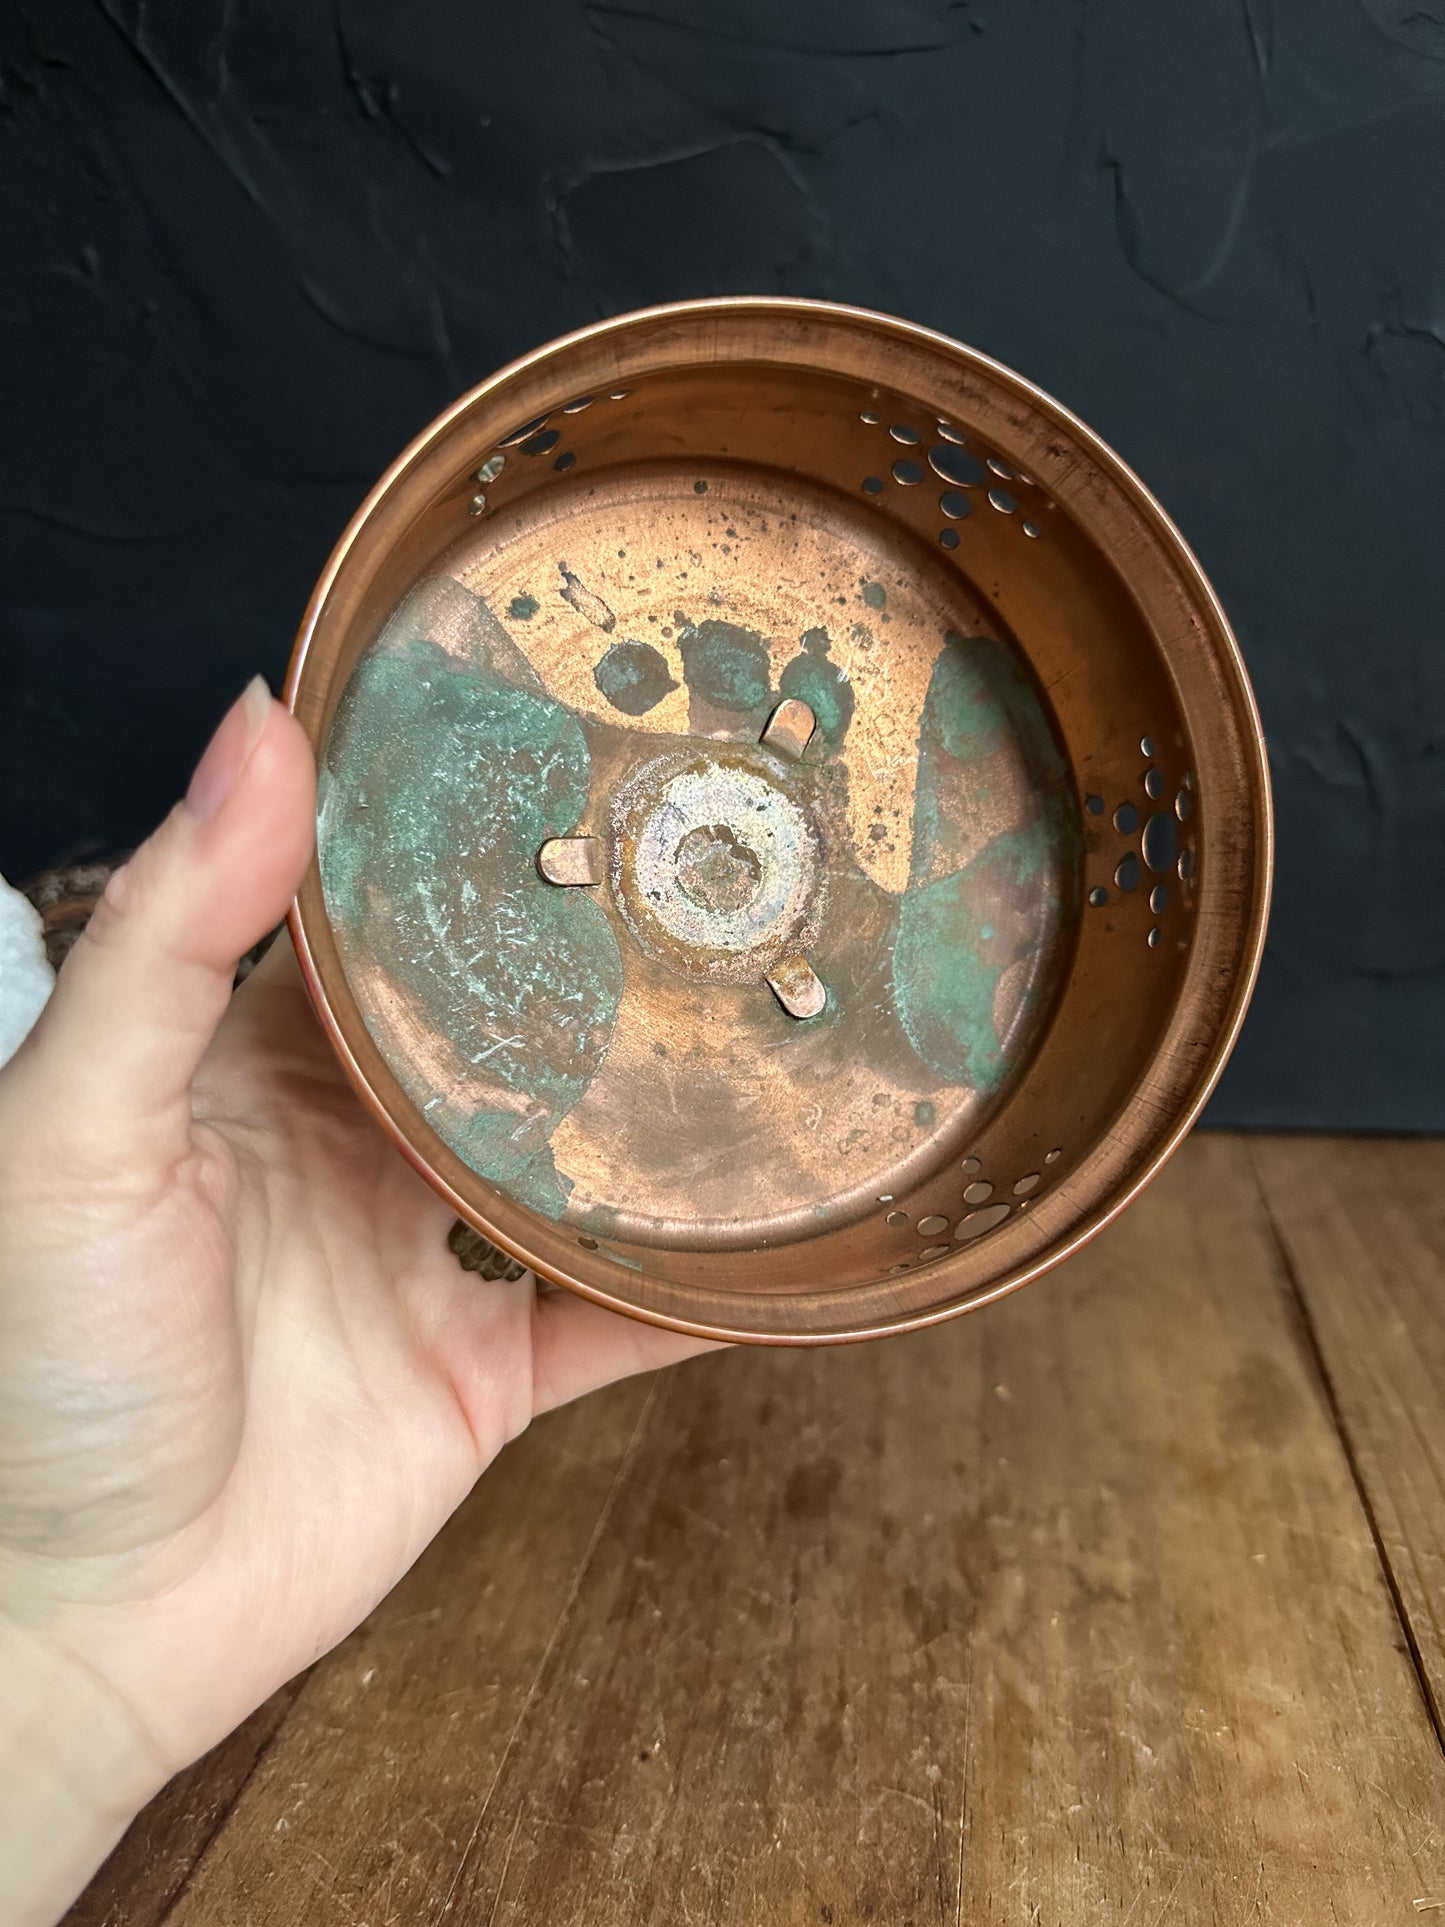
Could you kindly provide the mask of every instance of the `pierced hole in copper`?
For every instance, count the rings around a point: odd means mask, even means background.
[[[1062,1152],[1061,1148],[1057,1147],[1050,1150],[1046,1155],[1044,1161],[1046,1165],[1051,1165],[1057,1162],[1062,1156]]]
[[[955,1240],[961,1242],[967,1241],[992,1229],[1003,1221],[1009,1213],[1010,1207],[1005,1203],[997,1203],[971,1213],[961,1220],[954,1233]]]
[[[907,1227],[910,1222],[909,1214],[902,1210],[896,1210],[887,1214],[886,1223],[896,1228]]]
[[[925,1237],[932,1237],[948,1230],[948,1219],[941,1215],[934,1214],[920,1219],[917,1224],[916,1229],[919,1235]]]
[[[861,486],[863,491],[872,495],[877,495],[882,493],[885,485],[882,479],[875,475],[869,475],[863,479]]]
[[[893,424],[888,431],[893,440],[905,446],[915,446],[920,442],[921,438],[919,431],[906,424]]]
[[[996,475],[1005,480],[1015,479],[1014,472],[1008,464],[997,456],[988,456],[987,461],[987,467]]]
[[[1091,815],[1100,815],[1104,813],[1105,803],[1103,797],[1096,794],[1090,794],[1084,798],[1084,808]]]
[[[1013,1194],[1017,1197],[1023,1197],[1034,1191],[1041,1182],[1041,1173],[1033,1172],[1020,1177],[1013,1186]]]
[[[1149,901],[1151,910],[1156,915],[1162,914],[1169,904],[1169,892],[1167,884],[1159,883],[1151,892]]]
[[[987,481],[987,473],[983,466],[970,454],[955,445],[941,444],[930,447],[928,454],[929,464],[941,479],[957,487],[980,487]]]
[[[1162,810],[1151,815],[1145,825],[1141,841],[1141,848],[1144,860],[1150,869],[1158,875],[1173,869],[1178,853],[1178,834],[1174,816],[1168,811]]]
[[[929,1262],[949,1254],[951,1247],[947,1245],[934,1245],[924,1250],[920,1255],[920,1262]]]
[[[1194,864],[1192,851],[1187,848],[1181,852],[1178,862],[1177,869],[1181,880],[1186,881],[1192,876]]]
[[[878,425],[880,421],[880,416],[875,412],[870,410],[861,412],[859,418],[861,422],[867,425]]]
[[[940,530],[938,538],[941,546],[950,551],[958,548],[960,541],[958,530],[950,526]]]
[[[545,427],[548,417],[544,414],[529,421],[499,439],[499,448],[510,448],[518,445]]]
[[[1187,821],[1192,808],[1192,800],[1188,791],[1181,788],[1176,798],[1175,805],[1176,814],[1181,822]]]
[[[921,464],[909,458],[903,458],[893,464],[892,473],[896,482],[903,486],[916,486],[924,480],[925,471]]]
[[[1121,861],[1115,873],[1115,881],[1120,890],[1131,893],[1137,888],[1141,879],[1141,871],[1138,858],[1130,851]]]
[[[1148,759],[1152,760],[1155,755],[1155,746],[1153,740],[1150,736],[1146,735],[1141,740],[1140,745],[1141,753]]]
[[[939,435],[952,444],[959,445],[963,444],[966,439],[962,431],[952,424],[939,418],[936,425]]]
[[[1108,901],[1108,891],[1106,887],[1099,885],[1090,890],[1088,897],[1089,904],[1093,907],[1103,907]]]
[[[944,514],[952,519],[963,519],[971,513],[971,504],[968,497],[958,490],[945,490],[940,497],[940,506]]]
[[[1146,773],[1144,779],[1144,785],[1147,795],[1152,799],[1157,800],[1162,793],[1164,787],[1162,773],[1156,768],[1151,768]]]
[[[1040,531],[1039,526],[1031,520],[1027,519],[1021,523],[1022,530],[1025,536],[1034,539],[1038,538]]]
[[[588,1236],[579,1236],[578,1241],[579,1246],[590,1251],[594,1251],[598,1249],[598,1242],[594,1239]]]
[[[1014,497],[1006,490],[996,487],[989,490],[988,498],[992,506],[1001,513],[1010,514],[1016,510],[1017,503]]]
[[[979,1180],[967,1186],[963,1193],[964,1200],[969,1204],[978,1205],[985,1203],[992,1197],[994,1186],[986,1180]]]
[[[1140,818],[1137,808],[1131,803],[1126,802],[1119,805],[1114,814],[1114,826],[1120,834],[1131,835],[1137,830]]]
[[[1150,929],[1147,940],[1148,946],[1152,949],[1158,948],[1161,942],[1161,933],[1157,925]]]
[[[975,1156],[969,1156],[962,1160],[960,1168],[964,1174],[972,1176],[983,1170],[981,1160]]]

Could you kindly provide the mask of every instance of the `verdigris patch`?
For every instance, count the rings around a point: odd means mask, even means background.
[[[1039,970],[1077,896],[1080,836],[1066,764],[1035,688],[1010,645],[989,637],[964,638],[950,631],[932,673],[920,723],[909,881],[901,907],[893,975],[900,1019],[915,1050],[937,1074],[988,1094],[999,1087],[1007,1065],[995,1018],[1000,980],[1016,965],[1026,966],[1025,1000],[1037,1002],[1052,987],[1050,974]],[[1033,806],[1025,820],[979,845],[980,806],[988,802],[992,759],[1004,751],[1023,762]]]
[[[1014,679],[1010,674],[1012,651],[1002,641],[986,636],[966,638],[951,630],[934,666],[924,706],[920,752],[926,754],[930,735],[949,756],[959,760],[976,759],[994,752],[1008,737],[1010,726],[1008,695]]]
[[[685,679],[692,695],[715,707],[743,712],[757,708],[769,700],[771,671],[770,656],[766,640],[752,630],[718,619],[708,619],[697,624],[685,623],[679,637]]]
[[[370,1030],[395,1074],[445,1142],[474,1169],[538,1210],[559,1217],[571,1185],[554,1170],[550,1134],[583,1094],[604,1059],[622,992],[621,956],[610,922],[588,892],[553,890],[536,875],[535,853],[543,839],[573,830],[587,800],[591,759],[577,718],[547,695],[503,681],[417,634],[414,611],[397,640],[392,629],[358,664],[331,732],[320,793],[318,851],[327,908]],[[393,1015],[398,1004],[427,1034],[444,1039],[459,1080],[440,1092],[429,1084]]]
[[[819,730],[830,747],[837,748],[843,741],[854,713],[855,701],[853,689],[844,672],[829,662],[830,641],[825,630],[815,627],[801,637],[802,652],[787,664],[779,681],[780,695],[805,701],[812,710]]]
[[[985,636],[966,638],[950,630],[932,672],[921,716],[910,866],[910,887],[953,873],[977,851],[980,805],[988,801],[992,758],[1007,750],[1011,760],[1021,759],[1028,784],[1043,806],[1054,810],[1067,787],[1068,772],[1039,697],[1016,651],[1005,641]]]
[[[1053,851],[1045,825],[1040,822],[995,838],[975,861],[961,870],[904,893],[893,969],[900,1019],[918,1055],[940,1076],[988,1094],[999,1086],[1006,1063],[995,1025],[995,997],[1001,977],[1013,963],[1032,956],[1040,940],[1038,894],[1049,887]]]
[[[594,666],[593,676],[598,689],[615,708],[628,716],[639,716],[649,711],[677,686],[664,655],[654,647],[641,641],[629,640],[612,645]]]

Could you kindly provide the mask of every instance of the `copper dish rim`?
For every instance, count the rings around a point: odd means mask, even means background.
[[[1230,684],[1246,755],[1253,835],[1250,897],[1238,967],[1209,1049],[1201,1058],[1192,1089],[1163,1135],[1142,1106],[1129,1103],[1109,1133],[1119,1150],[1142,1147],[1142,1159],[1098,1206],[1048,1249],[991,1282],[940,1304],[879,1319],[843,1331],[751,1330],[661,1313],[544,1262],[490,1223],[435,1170],[390,1112],[347,1043],[307,937],[298,894],[286,918],[305,985],[320,1022],[363,1104],[409,1163],[457,1214],[536,1274],[618,1314],[702,1339],[790,1347],[859,1342],[924,1329],[998,1301],[1064,1263],[1114,1221],[1158,1174],[1199,1119],[1237,1041],[1261,966],[1273,887],[1275,850],[1274,816],[1262,721],[1234,631],[1200,563],[1163,505],[1121,457],[1071,410],[1015,369],[943,333],[869,308],[801,297],[727,296],[660,304],[614,316],[561,335],[510,362],[460,396],[421,430],[386,469],[351,518],[321,572],[296,635],[281,698],[294,713],[316,624],[336,577],[382,501],[415,460],[462,415],[494,391],[570,349],[596,343],[642,323],[686,321],[725,313],[767,319],[837,320],[857,324],[898,342],[945,353],[993,381],[1035,412],[1066,427],[1153,528],[1213,627],[1213,645]]]

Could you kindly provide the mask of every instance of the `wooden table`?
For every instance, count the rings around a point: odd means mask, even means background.
[[[642,1927],[926,1927],[1163,1927],[1163,1923],[1367,1927],[1445,1915],[1445,1144],[1198,1136],[1119,1226],[1061,1272],[994,1308],[931,1334],[823,1353],[723,1353],[551,1415],[508,1451],[407,1579],[362,1627],[143,1814],[70,1918],[75,1927],[411,1927]]]

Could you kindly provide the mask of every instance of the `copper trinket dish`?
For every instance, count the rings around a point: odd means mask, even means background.
[[[710,1336],[796,1343],[868,1337],[932,1322],[988,1302],[1059,1262],[1127,1204],[1185,1135],[1218,1077],[1241,1023],[1262,950],[1271,872],[1269,783],[1257,711],[1225,616],[1181,537],[1138,479],[1080,422],[1010,370],[939,335],[872,313],[801,300],[727,298],[651,310],[588,328],[525,357],[466,396],[420,435],[371,492],[327,564],[296,642],[287,694],[319,757],[318,854],[293,911],[293,937],[319,1013],[362,1096],[408,1157],[472,1228],[543,1277],[639,1317]]]

